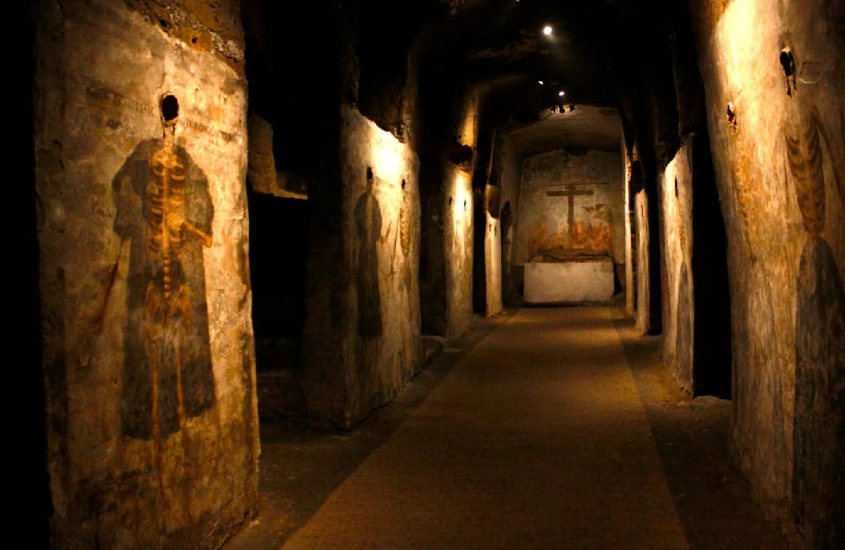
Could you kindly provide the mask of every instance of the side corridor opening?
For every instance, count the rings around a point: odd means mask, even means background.
[[[283,2],[264,0],[38,0],[15,7],[27,54],[18,56],[26,84],[13,89],[13,205],[25,215],[6,232],[14,245],[9,324],[24,361],[13,370],[15,471],[29,503],[14,506],[29,548],[85,548],[825,548],[845,548],[845,59],[845,6],[840,0],[732,1],[374,0]]]

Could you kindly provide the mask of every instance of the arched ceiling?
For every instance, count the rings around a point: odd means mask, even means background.
[[[617,109],[628,101],[639,82],[650,75],[653,47],[667,47],[663,41],[667,22],[679,16],[686,3],[663,0],[583,0],[579,2],[555,0],[467,0],[445,2],[453,14],[439,23],[428,26],[420,37],[430,64],[450,64],[483,90],[494,108],[493,116],[500,120],[500,131],[511,132],[526,154],[535,154],[567,144],[619,151],[621,137],[621,123]],[[550,108],[561,103],[576,105],[575,112],[552,113]],[[552,27],[552,34],[547,36],[542,32],[545,25]]]
[[[529,124],[511,124],[500,128],[510,139],[515,151],[519,156],[526,157],[552,150],[574,147],[578,147],[615,152],[620,152],[622,140],[621,121],[617,109],[610,107],[580,106],[573,111],[545,113],[539,121]]]

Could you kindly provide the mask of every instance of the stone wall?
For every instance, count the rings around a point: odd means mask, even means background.
[[[514,265],[515,240],[518,217],[521,181],[522,159],[515,150],[512,139],[501,133],[497,137],[494,153],[491,180],[499,184],[501,191],[500,203],[501,207],[500,215],[502,298],[505,303],[514,303],[518,301],[518,290],[522,282],[522,268]]]
[[[620,154],[595,150],[575,152],[560,150],[528,157],[523,164],[518,226],[514,264],[521,265],[543,256],[580,256],[609,257],[622,268],[625,258],[624,197],[622,181],[623,174]],[[575,192],[574,201],[569,201],[569,192]],[[569,213],[569,204],[574,204],[574,211]],[[550,192],[561,196],[549,196]]]
[[[448,340],[455,340],[464,334],[470,327],[472,315],[472,301],[473,259],[474,255],[473,222],[475,201],[473,196],[472,177],[474,170],[484,168],[477,166],[477,155],[474,154],[471,163],[451,166],[447,169],[447,176],[445,182],[444,228],[446,269],[447,327],[446,336]],[[457,143],[477,151],[479,107],[479,97],[476,91],[469,90],[462,103],[462,110],[456,134]]]
[[[472,186],[473,175],[476,168],[476,152],[478,133],[478,95],[474,90],[467,88],[441,91],[445,96],[429,102],[440,109],[447,109],[446,115],[427,114],[423,124],[427,125],[427,153],[422,168],[424,174],[423,213],[425,258],[422,273],[423,328],[426,333],[456,340],[469,329],[473,311],[474,212],[475,202]]]
[[[841,1],[757,2],[753,0],[716,1],[696,0],[691,2],[707,106],[708,124],[718,187],[727,228],[734,360],[734,409],[732,444],[737,464],[749,479],[753,494],[776,516],[795,523],[807,548],[845,547],[845,463],[842,459],[845,415],[845,173],[845,10]]]
[[[111,0],[64,0],[39,6],[36,43],[35,136],[45,386],[47,397],[48,457],[53,506],[53,546],[60,547],[216,548],[256,510],[258,430],[256,413],[245,182],[247,166],[246,87],[237,5],[233,2],[152,3]]]
[[[487,317],[492,317],[502,312],[503,308],[502,297],[502,242],[500,212],[501,207],[500,199],[501,195],[501,188],[488,185],[486,189],[485,233],[484,237],[485,249],[484,257],[485,265],[485,312]]]
[[[650,323],[651,279],[650,274],[651,264],[649,250],[649,246],[651,235],[648,221],[649,209],[649,201],[645,190],[639,190],[634,197],[634,224],[636,228],[636,241],[634,245],[634,253],[637,257],[636,276],[636,300],[635,317],[637,329],[644,334],[649,331]]]
[[[331,324],[337,325],[338,342],[327,332],[323,343],[313,324],[323,316],[309,310],[310,328],[306,328],[307,346],[313,350],[323,347],[340,350],[338,361],[328,361],[311,351],[309,356],[313,358],[306,365],[306,391],[309,407],[320,416],[327,416],[333,423],[348,427],[360,421],[374,408],[391,400],[416,371],[419,360],[420,317],[418,276],[419,272],[419,224],[418,157],[409,147],[349,106],[344,106],[341,111],[340,164],[343,201],[341,234],[335,236],[342,241],[343,263],[334,267],[333,274],[343,282],[339,304],[325,304],[339,312]]]
[[[448,176],[444,183],[446,188],[444,210],[444,251],[446,262],[446,305],[447,323],[446,338],[451,341],[458,339],[469,329],[472,316],[472,278],[474,245],[473,240],[473,219],[474,205],[472,189],[471,175],[459,168],[453,168],[447,171]]]
[[[628,315],[632,317],[635,315],[636,294],[635,285],[635,273],[634,262],[635,244],[633,240],[634,234],[633,228],[634,218],[632,180],[632,157],[624,141],[621,147],[624,161],[624,194],[625,242],[625,308]]]
[[[664,274],[662,354],[665,367],[671,372],[682,388],[689,392],[693,392],[693,341],[695,314],[693,294],[692,252],[693,248],[692,237],[693,204],[692,189],[693,181],[692,158],[692,139],[684,144],[662,173],[658,190],[661,209],[661,254]]]

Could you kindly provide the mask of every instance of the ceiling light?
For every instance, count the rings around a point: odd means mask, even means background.
[[[566,94],[565,93],[562,89],[561,92],[560,90],[558,94],[561,98],[562,97]]]
[[[544,81],[542,80],[538,80],[538,84],[540,85],[544,85]]]
[[[552,27],[548,25],[543,28],[543,34],[547,36],[549,36],[551,35],[553,31]]]

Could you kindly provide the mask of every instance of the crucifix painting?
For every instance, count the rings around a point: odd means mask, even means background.
[[[569,248],[575,247],[575,198],[579,196],[594,196],[594,190],[580,189],[574,185],[565,185],[562,190],[550,190],[546,192],[548,197],[565,197],[568,199],[567,218],[567,236],[566,243]]]
[[[566,227],[550,229],[545,221],[532,236],[529,246],[529,257],[541,256],[561,259],[577,259],[583,257],[612,256],[613,244],[613,234],[609,210],[605,203],[595,203],[583,204],[590,197],[595,197],[595,191],[587,184],[566,184],[550,186],[544,193],[548,198],[566,198]]]
[[[187,419],[199,415],[215,403],[215,392],[211,361],[202,249],[212,245],[211,225],[214,213],[205,175],[182,146],[175,143],[176,118],[163,118],[163,138],[140,142],[113,178],[112,194],[117,213],[113,228],[123,244],[128,241],[129,251],[121,406],[122,433],[132,438],[160,442],[182,429]]]

